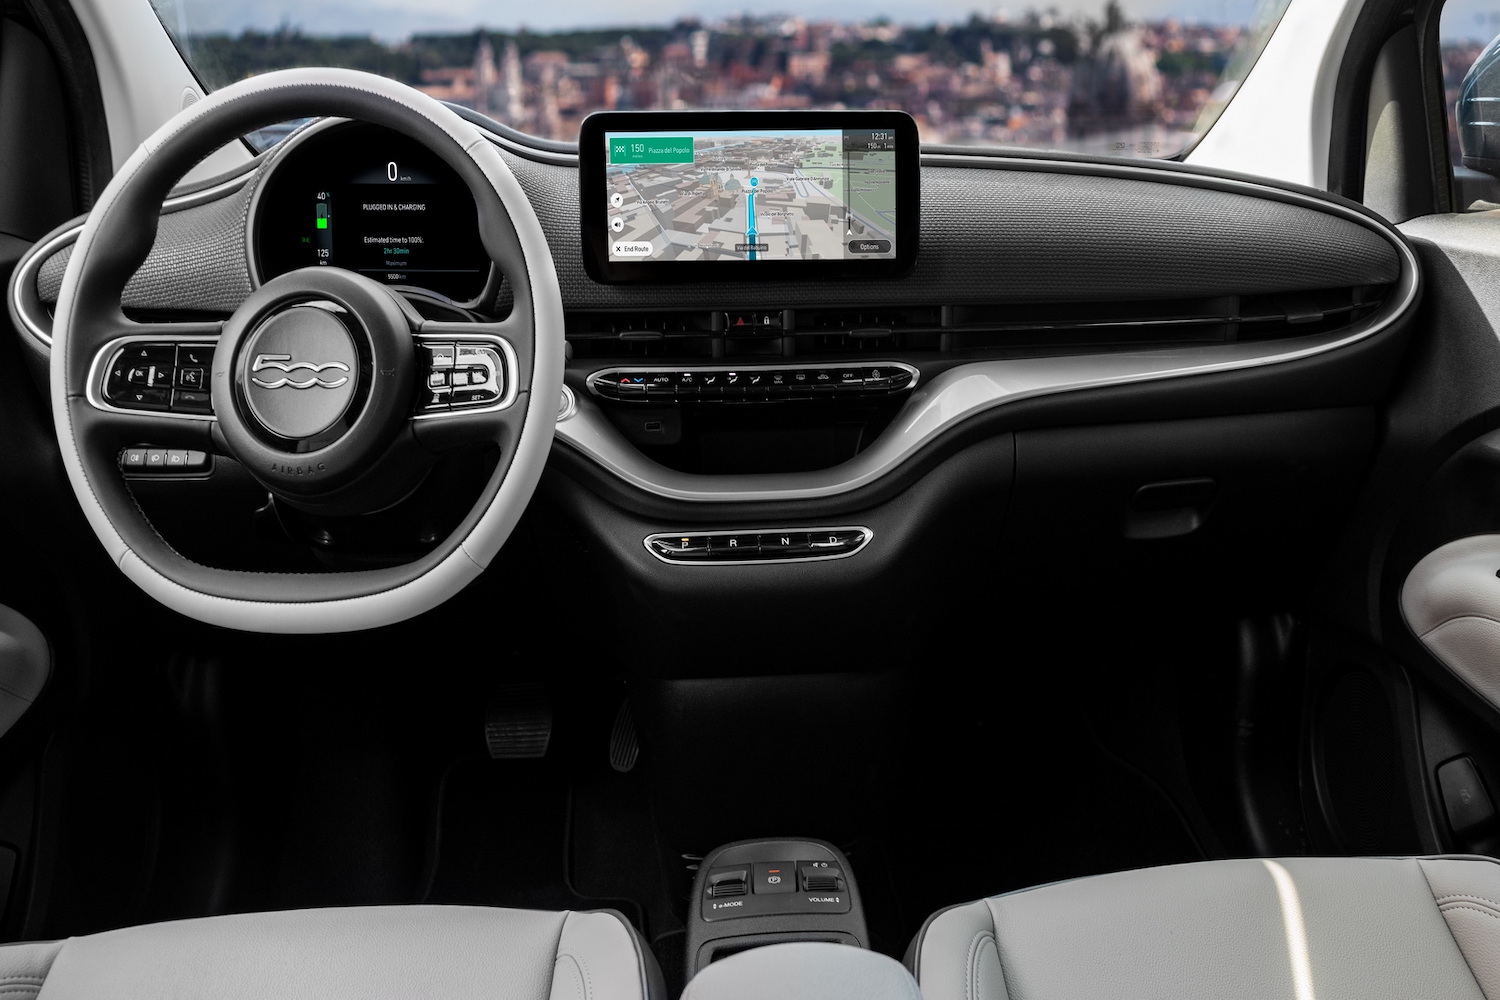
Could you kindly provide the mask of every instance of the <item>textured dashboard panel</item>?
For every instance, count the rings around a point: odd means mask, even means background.
[[[1394,282],[1399,274],[1398,255],[1390,242],[1373,228],[1310,206],[1181,183],[1181,176],[1163,171],[1159,180],[1027,169],[1018,164],[1001,170],[932,164],[922,169],[922,248],[914,272],[902,279],[874,281],[733,283],[721,282],[635,286],[603,286],[586,277],[581,260],[576,169],[504,154],[538,213],[552,249],[567,309],[645,309],[985,303],[1182,298],[1282,292]],[[245,234],[250,184],[219,201],[164,215],[153,252],[124,292],[126,306],[230,312],[251,290]],[[44,302],[55,302],[70,246],[43,263],[38,273],[38,294]]]
[[[653,308],[752,305],[771,306],[941,304],[1174,298],[1303,290],[1391,282],[1398,276],[1398,256],[1388,241],[1371,229],[1323,211],[1251,196],[1176,183],[1180,176],[1161,171],[1161,182],[1019,169],[978,169],[949,166],[923,166],[921,249],[913,273],[899,280],[802,283],[694,283],[690,285],[610,286],[592,282],[584,272],[580,248],[576,170],[505,156],[528,192],[550,240],[566,305],[572,308]]]
[[[231,313],[252,291],[247,254],[246,229],[252,186],[248,183],[224,198],[162,215],[153,247],[145,262],[125,287],[121,300],[126,307]],[[37,273],[37,292],[43,302],[55,304],[73,247],[71,242],[42,263]]]

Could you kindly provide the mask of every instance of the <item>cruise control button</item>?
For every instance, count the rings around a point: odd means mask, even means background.
[[[423,359],[426,369],[451,367],[455,364],[456,344],[448,344],[426,343],[421,346],[426,355]]]
[[[451,391],[450,402],[452,406],[472,406],[498,402],[500,395],[497,391],[491,388],[472,388],[456,388]]]
[[[450,390],[446,388],[427,389],[419,398],[419,408],[425,411],[447,410],[449,406]]]
[[[449,377],[450,373],[446,371],[434,371],[427,374],[427,388],[432,389],[441,388],[449,385]]]

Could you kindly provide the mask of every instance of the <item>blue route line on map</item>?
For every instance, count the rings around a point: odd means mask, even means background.
[[[752,246],[758,242],[758,233],[755,220],[755,190],[758,186],[758,178],[749,178],[750,189],[748,195],[748,203],[746,241]],[[748,259],[752,261],[758,260],[758,252],[752,248],[748,253]]]

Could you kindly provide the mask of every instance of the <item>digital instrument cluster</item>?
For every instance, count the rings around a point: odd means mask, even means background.
[[[468,187],[449,166],[415,140],[373,125],[341,122],[295,138],[273,166],[254,208],[255,257],[262,281],[307,266],[333,266],[351,270],[388,285],[424,289],[463,303],[478,299],[489,281],[491,263],[479,237],[476,206]]]

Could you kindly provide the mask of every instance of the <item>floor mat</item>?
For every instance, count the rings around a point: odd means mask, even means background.
[[[633,899],[585,896],[575,890],[569,848],[572,801],[571,784],[549,760],[534,761],[465,761],[454,765],[443,778],[434,840],[435,854],[424,898],[425,902],[487,905],[539,909],[616,909],[641,928],[641,906]]]

